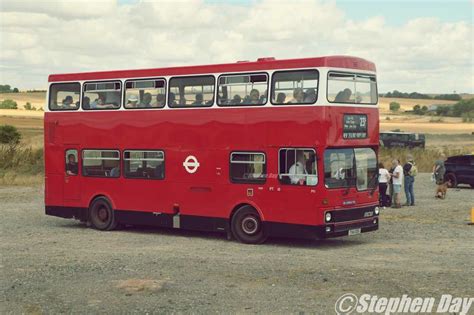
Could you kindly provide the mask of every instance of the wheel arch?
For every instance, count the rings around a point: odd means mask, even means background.
[[[247,206],[249,206],[255,209],[257,212],[262,222],[265,221],[265,218],[262,211],[261,210],[255,203],[251,201],[245,200],[246,201],[242,201],[235,205],[232,209],[229,216],[229,222],[231,221],[236,211],[242,207]]]

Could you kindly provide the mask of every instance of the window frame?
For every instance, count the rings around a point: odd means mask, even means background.
[[[318,158],[316,149],[311,147],[281,147],[278,151],[278,172],[277,176],[278,180],[281,185],[291,186],[312,187],[310,188],[316,187],[318,186],[320,181],[319,182],[318,162]],[[306,185],[291,184],[287,184],[283,182],[281,176],[300,175],[298,174],[280,174],[280,152],[283,150],[304,150],[313,151],[315,157],[315,161],[316,165],[315,166],[316,174],[314,175],[310,174],[306,174],[306,176],[312,176],[316,177],[317,180],[315,185],[310,185],[304,184]],[[305,174],[300,174],[303,175]]]
[[[123,87],[123,95],[122,104],[124,109],[127,110],[139,110],[146,109],[144,110],[157,109],[161,109],[167,106],[168,97],[167,92],[167,81],[165,77],[159,77],[155,78],[148,78],[130,79],[126,79],[124,82]],[[126,86],[128,82],[145,81],[157,81],[162,79],[164,83],[165,99],[163,106],[159,107],[147,107],[127,108],[126,105],[126,94],[127,88]]]
[[[123,105],[122,103],[124,96],[123,82],[119,79],[113,79],[115,80],[95,81],[87,81],[83,82],[82,87],[82,95],[80,105],[81,105],[81,109],[87,111],[92,111],[113,110],[117,110],[121,109]],[[120,100],[121,104],[119,104],[119,106],[115,108],[88,108],[88,109],[83,107],[83,101],[85,93],[86,93],[85,88],[87,84],[94,84],[105,83],[119,83],[120,85],[120,93],[121,95]]]
[[[307,69],[302,69],[282,70],[276,71],[272,73],[271,84],[270,89],[271,87],[270,99],[269,97],[270,103],[274,106],[304,106],[313,105],[317,103],[319,94],[320,79],[321,79],[319,70],[315,68],[305,68]],[[301,71],[315,71],[318,75],[318,81],[316,89],[317,89],[316,94],[316,98],[314,102],[312,103],[284,103],[282,104],[278,103],[274,103],[272,98],[271,96],[274,91],[275,75],[275,74],[287,72],[298,72]]]
[[[231,183],[236,184],[251,184],[262,185],[266,183],[268,175],[267,171],[267,160],[266,153],[263,151],[258,151],[246,150],[244,151],[231,151],[229,155],[229,179]],[[264,167],[262,174],[264,175],[262,179],[259,179],[235,180],[232,175],[232,163],[239,164],[253,164],[251,163],[246,163],[245,161],[237,162],[232,162],[232,158],[233,154],[259,154],[263,155],[264,159],[263,163],[261,163]]]
[[[233,107],[237,108],[240,107],[254,107],[263,106],[267,104],[268,104],[269,98],[268,100],[269,92],[269,84],[271,80],[268,72],[261,71],[263,72],[257,72],[235,73],[225,73],[221,74],[217,77],[215,102],[218,107],[224,107],[222,108]],[[219,91],[219,82],[221,77],[226,76],[224,77],[235,76],[244,76],[247,75],[266,75],[267,80],[266,83],[266,91],[267,89],[266,97],[267,101],[265,103],[259,104],[250,104],[230,105],[221,105],[219,102],[219,97],[218,99]]]
[[[118,152],[118,156],[119,166],[121,167],[120,171],[120,175],[116,177],[108,176],[85,175],[84,168],[84,164],[86,163],[82,163],[81,171],[81,175],[85,177],[101,178],[105,178],[116,179],[120,178],[123,176],[121,158],[121,154],[119,149],[102,149],[92,148],[88,148],[86,149],[81,149],[81,160],[84,161],[84,151],[99,151],[104,152],[102,151],[111,152]],[[95,160],[105,160],[103,159],[92,159]],[[114,160],[116,159],[112,159],[110,160]]]
[[[51,111],[65,111],[63,112],[72,111],[78,111],[81,107],[82,109],[82,86],[80,82],[78,81],[75,81],[71,82],[59,82],[53,83],[49,85],[48,96],[48,110]],[[77,108],[71,109],[55,109],[51,108],[51,99],[52,95],[51,90],[54,85],[61,85],[63,84],[79,84],[79,105]]]
[[[123,173],[122,173],[124,178],[128,179],[149,180],[164,180],[166,177],[165,165],[166,161],[165,151],[162,149],[124,149],[122,152],[122,160],[123,166],[122,164]],[[137,177],[134,177],[126,176],[125,165],[126,158],[125,157],[125,153],[127,152],[162,152],[163,156],[162,163],[163,161],[163,177],[161,178]],[[130,160],[132,159],[128,159],[126,160]]]
[[[378,103],[378,82],[377,75],[375,74],[361,73],[345,71],[328,71],[326,79],[326,99],[329,103],[334,104],[339,104],[360,105],[377,105]],[[342,74],[351,75],[355,77],[359,75],[360,76],[366,76],[375,78],[375,103],[366,103],[346,102],[342,102],[344,103],[329,100],[329,84],[331,80],[329,78],[331,74]],[[354,91],[354,94],[358,92]],[[347,81],[345,80],[339,80],[342,81]]]
[[[216,78],[214,74],[205,74],[207,75],[203,75],[181,76],[174,76],[169,78],[168,83],[168,88],[166,98],[166,104],[168,108],[205,108],[212,107],[216,102]],[[213,100],[212,104],[208,105],[178,105],[180,104],[174,105],[170,105],[169,102],[169,94],[171,93],[171,89],[172,87],[171,83],[173,79],[196,78],[200,78],[202,77],[212,77],[214,82],[213,83],[214,87],[213,96]]]

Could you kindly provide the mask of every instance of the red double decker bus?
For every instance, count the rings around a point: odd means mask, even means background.
[[[376,71],[374,63],[356,57],[331,56],[327,57],[284,60],[265,58],[228,64],[50,75],[47,104],[45,111],[45,214],[89,222],[97,230],[111,230],[120,225],[148,225],[162,227],[225,232],[244,243],[261,243],[269,236],[321,238],[358,234],[378,229],[377,154],[379,140]]]

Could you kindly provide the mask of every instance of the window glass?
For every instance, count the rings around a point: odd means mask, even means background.
[[[231,154],[230,165],[230,176],[232,181],[240,183],[261,183],[265,182],[266,178],[266,161],[265,154],[261,153],[238,152],[234,152]]]
[[[288,71],[276,72],[273,74],[272,85],[272,103],[276,105],[287,104],[311,104],[316,103],[318,86],[319,74],[317,70],[301,70],[299,71]]]
[[[79,108],[80,94],[80,83],[62,83],[58,84],[53,84],[50,86],[49,101],[49,110],[75,110]]]
[[[125,84],[126,88],[125,93],[125,108],[162,108],[165,104],[165,94],[166,96],[165,81],[161,79],[159,80],[149,80],[127,81]]]
[[[92,109],[96,110],[105,109],[116,109],[120,107],[121,103],[121,81],[113,81],[111,82],[99,82],[85,83],[84,86],[83,102],[82,105],[83,109]]]
[[[378,171],[377,162],[377,158],[374,150],[369,148],[354,148],[356,164],[356,173],[357,177],[356,184],[358,190],[365,190],[370,189],[376,187],[377,183]]]
[[[82,150],[83,176],[106,177],[120,177],[120,156],[119,151],[109,150]]]
[[[357,74],[343,73],[335,73],[333,72],[328,74],[328,85],[327,96],[329,102],[344,103],[377,104],[377,93],[376,80],[375,76]]]
[[[67,175],[72,175],[70,176],[78,175],[78,154],[77,150],[73,149],[70,149],[66,151],[65,156],[65,171]]]
[[[315,151],[312,149],[304,149],[287,148],[279,150],[279,179],[284,184],[316,186],[318,182],[317,169]]]
[[[124,172],[125,177],[130,178],[164,179],[164,151],[147,151],[129,150],[124,152]]]
[[[211,106],[214,102],[214,92],[215,80],[213,76],[202,76],[198,77],[176,77],[171,79],[169,83],[170,87],[168,97],[168,105],[171,107],[202,107]]]
[[[329,188],[340,188],[354,186],[355,181],[354,160],[354,149],[327,149],[324,154],[325,185]]]
[[[230,75],[224,75],[219,77],[218,98],[218,105],[225,106],[254,105],[262,105],[266,103],[267,99],[268,77],[265,73],[261,74]]]

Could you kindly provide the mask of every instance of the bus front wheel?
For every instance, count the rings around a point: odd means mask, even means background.
[[[253,207],[249,206],[242,206],[236,211],[232,217],[231,224],[231,230],[234,237],[239,241],[243,243],[250,244],[259,244],[264,242],[267,238],[262,222],[257,211]]]
[[[89,210],[89,218],[91,223],[94,228],[98,230],[109,231],[115,229],[118,225],[112,208],[109,201],[104,197],[97,197],[91,204]]]

